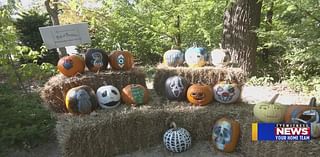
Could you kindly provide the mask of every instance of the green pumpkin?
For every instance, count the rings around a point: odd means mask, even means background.
[[[253,109],[254,115],[259,121],[269,123],[276,123],[283,122],[284,120],[285,115],[287,107],[288,106],[283,105],[279,103],[274,103],[277,98],[279,95],[280,94],[276,94],[271,100],[270,102],[261,102],[256,104]]]

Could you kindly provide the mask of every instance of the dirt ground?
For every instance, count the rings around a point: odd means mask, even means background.
[[[236,153],[228,154],[217,151],[211,147],[209,141],[201,141],[193,144],[192,149],[182,153],[173,153],[169,152],[161,145],[144,150],[139,150],[135,152],[128,154],[120,155],[117,157],[172,157],[170,156],[177,157],[191,157],[198,156],[205,157],[214,156],[219,157],[223,157],[244,156],[241,154],[234,154]],[[261,101],[268,101],[275,93],[279,92],[280,96],[276,102],[277,102],[289,105],[290,104],[308,104],[311,96],[306,95],[292,92],[287,90],[280,87],[259,87],[247,86],[243,88],[242,95],[242,100],[249,103],[255,103]],[[53,140],[53,141],[33,149],[29,151],[17,151],[10,153],[9,157],[59,157],[61,156],[58,145],[57,141]],[[147,84],[148,88],[153,88],[152,83],[148,82]]]

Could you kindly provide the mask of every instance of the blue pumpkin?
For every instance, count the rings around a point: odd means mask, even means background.
[[[184,57],[183,53],[179,50],[173,49],[166,51],[163,57],[163,63],[168,66],[174,67],[182,65],[184,61]]]
[[[185,53],[185,60],[189,67],[202,67],[206,64],[207,56],[207,55],[204,48],[195,46],[188,48],[186,52]]]

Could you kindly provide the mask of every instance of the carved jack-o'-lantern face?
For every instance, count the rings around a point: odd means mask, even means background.
[[[135,106],[137,105],[146,104],[148,101],[149,97],[149,93],[147,89],[143,86],[138,84],[129,84],[131,85],[127,85],[124,89],[123,87],[121,95],[123,100],[126,104],[127,104]]]
[[[206,63],[207,55],[204,48],[198,47],[192,47],[188,49],[187,50],[185,53],[185,60],[189,67],[203,67]]]
[[[83,85],[84,86],[74,87],[76,88],[71,88],[67,93],[65,103],[66,101],[66,106],[67,110],[71,113],[80,114],[87,114],[97,108],[98,104],[97,105],[97,100],[94,92],[89,86]]]
[[[198,84],[194,84],[189,87],[187,91],[187,98],[189,101],[190,102],[195,105],[199,105],[201,106],[209,104],[212,100],[212,90],[210,86],[206,85]]]
[[[105,86],[103,86],[98,88],[96,94],[98,99],[99,105],[103,108],[113,108],[118,106],[119,104],[120,106],[120,94],[119,90],[116,87],[109,85]]]
[[[57,66],[59,72],[68,77],[74,76],[79,73],[83,73],[84,71],[85,65],[83,60],[80,56],[72,55],[70,56],[66,56],[61,58],[58,63]]]
[[[132,54],[128,51],[124,51],[116,50],[118,51],[113,51],[109,57],[111,67],[115,70],[128,70],[132,69],[134,62],[134,60]]]
[[[219,102],[224,103],[231,103],[235,102],[239,99],[240,95],[240,89],[237,84],[233,83],[229,83],[225,81],[223,82],[221,82],[215,85],[213,89],[215,99]]]
[[[90,71],[95,72],[106,69],[108,64],[108,59],[107,55],[105,51],[101,49],[88,49],[86,53],[85,58],[86,65]]]
[[[215,147],[219,150],[226,152],[230,152],[234,151],[239,139],[240,135],[240,126],[238,122],[237,121],[226,118],[221,118],[214,124],[212,134],[212,141]]]
[[[174,67],[182,65],[184,61],[184,57],[183,53],[179,50],[175,50],[174,49],[166,51],[163,57],[163,61],[165,65]]]
[[[170,100],[184,100],[186,97],[186,93],[189,85],[188,81],[184,78],[180,76],[178,76],[168,77],[165,83],[165,87],[166,97]]]

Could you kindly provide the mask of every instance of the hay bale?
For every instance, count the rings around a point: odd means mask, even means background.
[[[117,87],[120,91],[124,87],[129,84],[136,83],[141,85],[146,86],[145,81],[145,74],[139,69],[136,68],[129,71],[113,71],[109,70],[98,73],[95,73],[87,71],[85,73],[75,77],[66,77],[60,74],[57,75],[50,78],[48,82],[45,85],[41,92],[41,97],[45,103],[49,108],[55,112],[66,112],[65,103],[64,99],[66,94],[68,90],[74,87],[82,85],[88,85],[96,91],[100,86],[108,84]]]
[[[168,128],[170,122],[175,121],[178,126],[186,128],[191,133],[193,142],[210,140],[213,126],[215,120],[226,115],[234,118],[240,122],[241,126],[241,135],[239,143],[234,154],[240,154],[244,156],[273,156],[277,157],[288,156],[303,156],[307,154],[310,156],[315,156],[320,153],[318,148],[319,140],[313,140],[309,142],[251,142],[251,123],[257,121],[253,115],[253,105],[243,104],[234,104],[226,105],[215,103],[202,107],[194,107],[185,102],[153,101],[147,105],[135,108],[131,108],[123,105],[113,110],[99,110],[95,116],[91,115],[79,117],[80,116],[60,115],[57,125],[57,133],[60,145],[62,149],[63,156],[68,157],[83,157],[87,156],[104,157],[113,156],[119,154],[123,154],[152,147],[158,145],[162,145],[162,137],[164,133]]]
[[[194,83],[198,83],[198,80],[199,81],[205,84],[211,85],[215,85],[218,81],[226,79],[229,75],[233,77],[239,84],[243,84],[246,80],[246,76],[240,68],[219,68],[210,66],[206,67],[197,68],[179,67],[168,67],[161,65],[160,64],[157,68],[154,79],[154,89],[156,90],[157,94],[161,96],[165,96],[165,82],[167,78],[176,75],[182,76],[186,78],[189,82]]]

